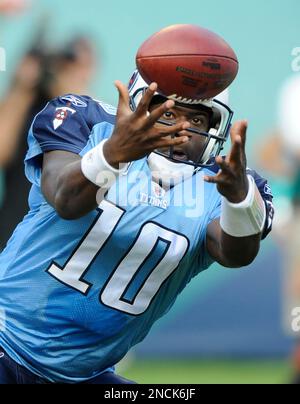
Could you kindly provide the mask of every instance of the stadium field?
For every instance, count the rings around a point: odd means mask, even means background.
[[[274,360],[270,361],[248,361],[244,360],[238,361],[231,361],[227,360],[221,361],[178,361],[180,360],[172,361],[150,360],[148,361],[134,362],[127,367],[127,369],[122,371],[122,376],[132,379],[141,384],[286,384],[290,382],[292,372],[290,366],[287,361]]]

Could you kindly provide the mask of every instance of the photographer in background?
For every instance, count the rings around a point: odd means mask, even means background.
[[[56,52],[50,52],[39,42],[27,53],[19,65],[13,78],[9,89],[0,103],[0,168],[4,170],[2,174],[4,185],[3,200],[1,205],[0,216],[1,229],[0,236],[0,251],[4,248],[13,230],[28,210],[27,198],[30,186],[24,174],[23,160],[27,149],[27,134],[31,123],[35,115],[42,110],[49,100],[63,94],[70,93],[87,94],[89,85],[93,76],[95,65],[95,55],[93,47],[90,41],[82,36],[74,39],[61,50]]]

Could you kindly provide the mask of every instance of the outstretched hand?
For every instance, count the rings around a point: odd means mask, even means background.
[[[190,122],[182,122],[176,125],[169,127],[157,128],[155,124],[165,112],[174,107],[174,101],[169,100],[153,109],[151,113],[148,112],[151,101],[157,89],[157,84],[153,83],[149,86],[142,98],[136,110],[132,111],[130,107],[130,98],[127,87],[118,80],[115,85],[119,93],[119,102],[117,112],[116,123],[114,131],[111,137],[104,146],[104,153],[109,164],[116,167],[121,163],[125,163],[140,159],[149,154],[156,149],[179,145],[188,142],[189,138],[188,134],[185,130],[190,127]]]
[[[205,181],[207,182],[216,184],[219,192],[222,196],[226,197],[229,202],[236,203],[242,202],[246,197],[248,193],[248,181],[246,171],[247,162],[245,149],[246,139],[246,135],[248,124],[244,119],[243,121],[239,121],[234,124],[231,130],[231,142],[232,146],[230,151],[225,160],[220,156],[216,158],[216,162],[219,166],[220,170],[216,176],[205,176]]]

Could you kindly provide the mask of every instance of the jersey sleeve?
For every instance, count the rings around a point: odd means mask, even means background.
[[[247,169],[247,174],[251,175],[254,179],[257,187],[265,203],[266,209],[266,217],[265,224],[262,236],[262,239],[265,239],[270,232],[271,232],[273,223],[274,215],[275,212],[273,202],[273,196],[271,188],[268,183],[267,180],[262,177],[255,171],[251,169]]]
[[[99,103],[89,97],[84,96],[67,95],[57,98],[49,102],[45,107],[35,118],[31,126],[28,136],[28,144],[29,148],[25,160],[25,172],[28,180],[39,186],[41,174],[41,163],[43,153],[56,150],[72,152],[79,155],[86,145],[92,130],[96,124],[108,119],[106,113]]]

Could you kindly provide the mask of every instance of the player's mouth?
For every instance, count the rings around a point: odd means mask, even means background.
[[[164,148],[162,149],[158,149],[158,152],[162,153],[167,159],[174,162],[175,159],[177,163],[182,162],[191,162],[191,157],[189,153],[183,150],[178,148],[174,148],[173,150],[173,154],[171,154],[170,148]],[[171,157],[172,155],[172,159]]]
[[[187,155],[187,154],[180,150],[174,150],[173,153],[173,158],[180,161],[188,161],[189,159]]]

